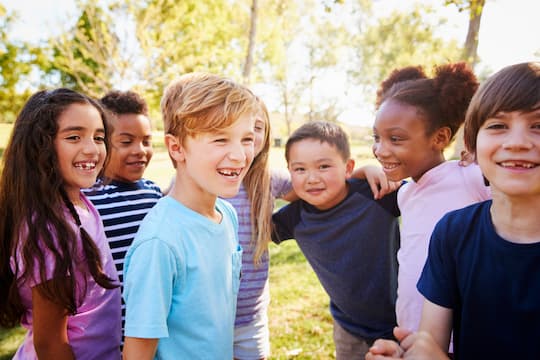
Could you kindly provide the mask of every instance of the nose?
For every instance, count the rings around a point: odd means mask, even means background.
[[[521,127],[514,127],[509,129],[502,145],[504,149],[513,151],[528,150],[533,147],[533,143],[530,138],[528,130]]]
[[[92,155],[97,153],[98,154],[100,153],[100,149],[98,145],[94,140],[93,138],[90,138],[86,140],[85,139],[83,149],[83,153]]]
[[[308,171],[307,174],[307,183],[309,184],[313,184],[319,182],[319,178],[317,173],[314,171]]]
[[[372,151],[375,157],[378,158],[383,158],[388,155],[388,152],[386,148],[381,141],[377,142],[374,142],[372,146]]]
[[[244,145],[240,143],[236,144],[231,144],[230,147],[228,155],[229,159],[236,162],[243,162],[247,159],[249,154],[246,152],[248,151]],[[253,149],[253,146],[251,146],[251,149]]]
[[[132,148],[132,154],[135,155],[143,155],[146,153],[146,149],[143,143],[142,142],[138,142],[134,144]]]

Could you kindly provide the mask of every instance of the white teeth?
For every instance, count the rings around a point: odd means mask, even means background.
[[[236,170],[219,170],[219,173],[226,176],[239,176],[240,172]]]
[[[501,166],[506,167],[520,167],[529,169],[535,167],[536,167],[536,165],[532,163],[526,162],[516,162],[509,161],[505,162],[500,162]]]
[[[75,167],[84,170],[91,170],[95,168],[96,167],[96,163],[94,162],[86,162],[82,163],[79,163],[75,164]]]

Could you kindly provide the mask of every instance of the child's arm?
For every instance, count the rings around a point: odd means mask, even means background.
[[[73,352],[69,343],[67,332],[67,325],[68,315],[66,309],[44,297],[40,291],[40,284],[32,288],[33,327],[33,340],[36,353],[39,359],[75,359]],[[49,280],[52,281],[61,281],[59,280]]]
[[[156,352],[158,343],[158,339],[151,339],[130,337],[126,337],[125,340],[123,352],[123,360],[139,360],[154,359]]]
[[[431,334],[436,342],[445,352],[448,352],[452,327],[452,309],[443,307],[425,299],[424,301],[421,320],[419,329],[421,331],[425,331]]]
[[[388,180],[386,176],[381,167],[373,165],[366,165],[353,171],[351,175],[352,178],[362,179],[366,179],[369,184],[374,196],[376,200],[381,198],[387,194],[392,192],[396,190],[401,186],[401,182],[397,182]]]

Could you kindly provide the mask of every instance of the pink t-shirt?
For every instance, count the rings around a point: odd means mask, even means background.
[[[121,300],[120,288],[107,290],[98,285],[89,274],[88,276],[86,297],[78,302],[77,314],[68,317],[67,331],[69,342],[72,348],[76,359],[120,359],[121,323]],[[82,225],[96,244],[101,253],[102,262],[104,271],[110,278],[117,279],[116,272],[100,218],[95,208],[82,194],[81,196],[89,211],[77,209]],[[32,281],[23,282],[19,277],[19,291],[23,305],[27,309],[20,324],[28,330],[23,342],[16,353],[13,359],[37,359],[33,341],[33,317],[31,288],[39,283],[39,271],[35,270]],[[51,254],[45,254],[46,261],[49,266],[47,270],[47,279],[52,278],[52,268],[53,258]],[[76,277],[78,283],[82,282],[82,274],[77,272]],[[84,261],[80,252],[78,261]],[[66,210],[66,218],[72,218]],[[14,259],[12,258],[12,268],[15,268]],[[74,223],[75,232],[80,233]]]
[[[416,331],[419,326],[424,298],[418,291],[416,286],[427,258],[429,242],[433,230],[437,222],[448,212],[491,198],[490,188],[484,185],[483,178],[479,167],[475,164],[465,167],[459,166],[457,161],[446,161],[425,173],[417,182],[411,181],[400,188],[398,194],[398,203],[401,213],[401,244],[398,253],[399,270],[398,275],[398,294],[396,306],[397,321],[399,326]]]

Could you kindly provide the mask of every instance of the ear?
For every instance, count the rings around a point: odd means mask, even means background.
[[[170,157],[177,162],[182,162],[185,158],[185,150],[180,141],[179,138],[171,134],[166,134],[164,139],[165,145],[168,151]]]
[[[433,143],[434,147],[438,150],[442,151],[449,145],[451,136],[451,131],[449,127],[442,127],[438,129],[437,129],[433,135],[432,134]]]
[[[346,177],[348,180],[351,176],[354,170],[355,162],[353,159],[348,159],[346,163]]]

